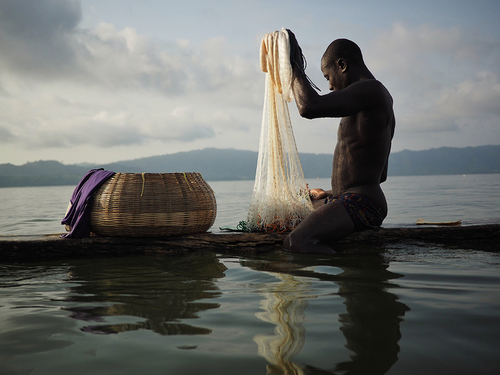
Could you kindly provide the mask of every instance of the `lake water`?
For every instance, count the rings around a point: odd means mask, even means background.
[[[252,256],[237,256],[221,253],[198,253],[183,257],[139,256],[0,263],[0,374],[360,374],[500,374],[498,351],[500,339],[500,253],[425,244],[410,246],[391,244],[361,252],[328,256],[300,255],[277,252]],[[412,226],[419,217],[429,220],[462,220],[464,225],[500,222],[500,174],[487,175],[449,176],[390,177],[383,187],[389,203],[389,214],[383,226]],[[61,221],[74,186],[0,189],[0,235],[62,233]],[[250,181],[210,182],[217,196],[218,214],[213,231],[222,226],[234,226],[245,218],[253,187]],[[328,179],[309,181],[311,187],[328,187]]]

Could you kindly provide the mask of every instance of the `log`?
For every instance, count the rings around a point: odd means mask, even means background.
[[[181,255],[198,251],[209,251],[244,255],[282,250],[282,244],[286,234],[272,233],[209,233],[205,233],[164,238],[152,237],[103,237],[93,236],[81,239],[60,238],[60,234],[15,236],[0,236],[0,260],[34,260],[60,258],[108,256],[112,255],[147,254]],[[333,249],[340,252],[380,251],[380,248],[390,244],[418,245],[439,244],[448,246],[498,252],[500,248],[500,223],[491,225],[427,227],[383,228],[354,233],[343,239],[331,244]]]

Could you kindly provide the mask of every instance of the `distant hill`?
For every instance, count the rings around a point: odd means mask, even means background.
[[[93,168],[102,168],[118,172],[138,173],[147,172],[151,173],[170,172],[200,172],[206,181],[243,180],[254,180],[258,153],[253,151],[207,148],[207,149],[143,158],[100,165],[65,165],[56,161],[39,161],[17,166],[10,164],[0,164],[0,187],[67,185],[76,185],[87,171]],[[404,151],[392,153],[389,160],[389,175],[428,175],[500,173],[500,145],[462,148],[452,148],[446,147],[420,151]],[[332,154],[322,154],[300,153],[300,160],[306,178],[331,177]]]
[[[65,165],[56,161],[38,161],[29,163],[19,166],[15,166],[11,164],[0,164],[0,187],[42,186],[63,185],[70,185],[77,184],[81,178],[90,168],[73,165]]]
[[[257,152],[231,149],[222,149],[209,148],[201,150],[196,150],[171,154],[143,158],[127,161],[112,163],[101,166],[109,170],[120,172],[138,173],[147,172],[153,173],[188,172],[200,172],[205,180],[245,180],[254,178],[257,159],[258,155]]]
[[[390,175],[436,175],[459,174],[469,174],[500,173],[500,145],[486,146],[459,148],[444,147],[422,151],[411,151],[405,150],[390,155],[389,172]]]

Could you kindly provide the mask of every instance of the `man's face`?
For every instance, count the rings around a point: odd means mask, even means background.
[[[331,91],[338,90],[342,89],[340,75],[340,68],[336,67],[334,63],[330,63],[324,59],[322,59],[321,66],[321,70],[325,78],[329,83],[329,88]]]

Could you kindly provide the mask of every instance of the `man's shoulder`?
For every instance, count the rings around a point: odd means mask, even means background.
[[[383,107],[392,106],[393,101],[392,97],[386,87],[379,81],[375,79],[366,79],[355,82],[348,87],[353,91],[355,95],[362,99],[361,100],[369,105],[369,107]]]
[[[358,81],[357,81],[348,86],[348,88],[355,89],[361,89],[365,90],[369,89],[370,90],[388,92],[386,88],[379,80],[375,79],[363,79]]]

